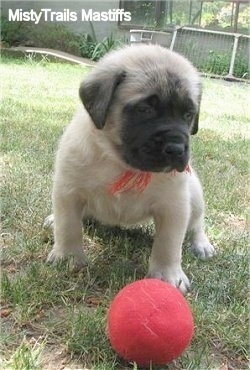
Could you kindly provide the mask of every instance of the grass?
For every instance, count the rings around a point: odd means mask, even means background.
[[[51,191],[54,155],[58,141],[78,102],[78,83],[89,69],[74,65],[49,63],[45,61],[39,63],[29,60],[2,59],[1,82],[3,87],[2,118],[2,256],[1,301],[2,331],[1,369],[57,369],[61,368],[101,370],[126,369],[129,365],[120,360],[111,349],[105,333],[106,325],[106,313],[113,296],[127,283],[143,277],[147,269],[147,262],[152,241],[152,232],[150,228],[127,230],[107,227],[88,221],[84,238],[90,261],[89,266],[85,272],[73,273],[61,266],[55,268],[44,263],[51,246],[45,242],[42,228],[43,220],[51,211],[50,195]],[[195,259],[188,250],[184,249],[183,266],[192,282],[192,291],[187,297],[192,308],[195,320],[195,333],[191,346],[179,359],[163,368],[168,369],[247,369],[248,335],[248,310],[247,306],[248,282],[247,224],[248,128],[249,106],[246,101],[247,85],[204,79],[204,89],[200,132],[193,140],[194,163],[202,180],[207,204],[206,228],[210,238],[217,245],[218,253],[214,259],[206,262]]]

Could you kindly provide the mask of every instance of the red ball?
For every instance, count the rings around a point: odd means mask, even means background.
[[[113,348],[121,357],[128,361],[135,362],[141,366],[147,366],[151,364],[159,365],[163,365],[171,361],[180,355],[190,343],[194,330],[194,324],[192,314],[187,302],[178,289],[167,283],[157,279],[143,279],[132,283],[124,287],[115,297],[110,307],[108,314],[108,324],[107,328],[110,341]]]

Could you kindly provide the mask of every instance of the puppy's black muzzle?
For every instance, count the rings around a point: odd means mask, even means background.
[[[139,136],[130,137],[130,141],[127,141],[124,147],[125,151],[124,153],[126,162],[131,165],[131,166],[144,171],[159,172],[168,172],[175,169],[179,172],[184,171],[188,163],[189,157],[189,134],[183,129],[175,129],[173,130],[166,129],[148,132],[140,132]]]

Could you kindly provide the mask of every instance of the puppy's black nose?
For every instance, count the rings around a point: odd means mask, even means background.
[[[185,145],[182,143],[173,143],[169,142],[171,143],[166,143],[163,149],[166,154],[170,154],[179,156],[183,154],[185,151]]]

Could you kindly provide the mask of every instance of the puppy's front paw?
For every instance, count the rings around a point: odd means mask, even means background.
[[[49,263],[53,263],[53,264],[65,262],[69,265],[71,269],[75,271],[79,271],[86,267],[88,263],[87,258],[82,250],[77,253],[73,254],[67,254],[63,253],[60,249],[54,247],[47,257],[47,262]]]
[[[216,251],[213,245],[208,241],[203,241],[205,242],[198,242],[194,243],[191,245],[191,249],[195,255],[202,259],[207,259],[213,257],[216,253]]]
[[[148,278],[156,278],[161,280],[166,281],[178,288],[183,294],[186,294],[190,289],[190,284],[189,280],[181,268],[177,268],[175,269],[171,268],[167,268],[161,269],[162,268],[157,269],[157,268],[152,269],[150,268],[147,275]]]

